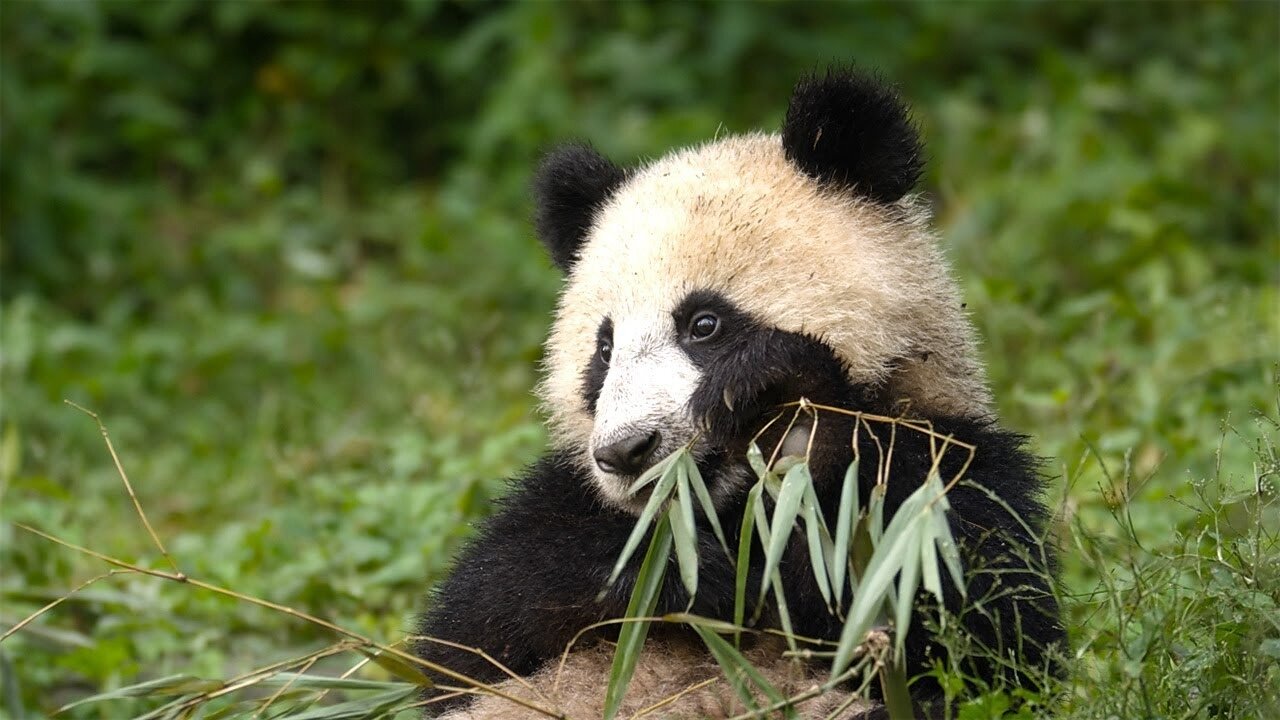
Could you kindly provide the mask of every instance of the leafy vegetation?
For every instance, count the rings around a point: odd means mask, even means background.
[[[581,136],[625,162],[724,132],[777,126],[795,76],[836,59],[855,59],[902,84],[931,147],[926,189],[978,326],[1005,422],[1032,435],[1055,482],[1066,601],[1077,660],[1056,711],[1074,717],[1257,717],[1280,713],[1280,552],[1277,548],[1277,350],[1280,346],[1280,67],[1275,62],[1280,10],[1275,4],[582,4],[66,2],[0,2],[0,383],[0,621],[11,625],[108,568],[17,528],[19,522],[146,568],[169,569],[140,524],[93,421],[61,403],[66,397],[101,414],[156,531],[187,575],[310,613],[385,643],[401,639],[415,606],[508,477],[545,444],[530,390],[558,280],[528,231],[525,182],[540,147]],[[0,714],[37,717],[92,694],[173,677],[226,678],[323,649],[340,638],[306,621],[192,586],[124,572],[89,586],[0,643]],[[65,718],[115,718],[157,707],[154,699],[128,697],[69,709]],[[399,692],[395,663],[369,663],[361,674],[372,697]],[[962,707],[961,718],[998,717],[1018,699],[996,692]],[[354,664],[349,655],[315,655],[309,674],[339,675]],[[325,701],[362,697],[354,687],[330,687]],[[326,691],[304,679],[291,690]]]

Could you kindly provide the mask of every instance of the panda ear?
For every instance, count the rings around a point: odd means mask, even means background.
[[[548,153],[540,162],[533,181],[535,229],[556,267],[567,272],[575,261],[580,247],[598,212],[626,178],[625,172],[587,145],[574,143],[561,146]]]
[[[885,203],[896,202],[913,188],[921,175],[923,149],[907,108],[894,89],[877,78],[845,67],[831,67],[823,77],[816,74],[801,78],[794,88],[782,132],[782,141],[787,158],[805,173],[822,182],[843,188],[854,194]]]

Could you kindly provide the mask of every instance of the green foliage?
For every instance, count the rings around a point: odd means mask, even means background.
[[[160,568],[91,421],[60,403],[67,397],[102,413],[151,520],[186,573],[303,609],[387,641],[399,638],[423,594],[509,474],[537,455],[545,440],[529,394],[558,280],[527,231],[526,179],[541,147],[560,138],[585,137],[622,162],[729,131],[776,127],[797,74],[848,57],[900,82],[931,145],[927,190],[977,324],[1005,422],[1034,436],[1057,483],[1066,603],[1080,658],[1069,704],[1077,717],[1248,715],[1276,686],[1276,550],[1256,488],[1276,483],[1256,444],[1275,431],[1253,417],[1276,412],[1274,362],[1280,342],[1280,175],[1275,128],[1280,125],[1279,8],[1273,4],[641,4],[62,2],[0,2],[0,514],[0,621],[12,624],[106,568],[14,528],[19,521],[130,561]],[[0,644],[0,715],[31,717],[93,694],[178,674],[218,679],[318,650],[335,639],[311,624],[177,584],[124,573],[94,584]],[[73,709],[67,717],[116,717],[157,706],[137,697]],[[964,709],[965,717],[993,717],[1017,699],[996,694]],[[326,656],[311,671],[338,675],[355,661]],[[1224,417],[1242,434],[1219,443]]]

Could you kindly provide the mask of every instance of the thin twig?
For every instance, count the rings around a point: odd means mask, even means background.
[[[96,422],[119,475],[141,521],[158,550],[177,574],[182,575],[175,560],[168,552],[149,521],[115,450],[105,425],[97,414],[70,400],[64,399],[64,403],[90,416]]]
[[[17,623],[0,635],[0,643],[47,612],[89,586],[103,579],[119,574],[129,574],[133,571],[127,570],[115,569],[94,577],[82,583],[58,598],[47,604]]]
[[[188,584],[211,592],[282,613],[308,622],[355,641],[364,646],[379,649],[402,660],[425,668],[430,671],[468,684],[480,691],[495,695],[549,717],[562,718],[562,714],[502,691],[491,685],[479,682],[465,675],[412,654],[381,644],[354,631],[347,629],[315,616],[275,602],[247,595],[231,589],[218,586],[181,574],[140,567],[127,562],[69,542],[21,523],[13,523],[19,528],[62,546],[96,558],[111,565],[135,572],[176,582]]]

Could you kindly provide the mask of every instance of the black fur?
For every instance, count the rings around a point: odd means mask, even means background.
[[[914,188],[922,172],[923,154],[921,142],[905,105],[892,88],[876,78],[850,69],[832,68],[824,75],[814,75],[803,78],[795,86],[782,131],[783,143],[787,158],[808,175],[823,182],[882,203],[894,203]]]
[[[601,601],[596,600],[634,522],[634,517],[599,504],[588,476],[555,453],[540,461],[521,479],[460,558],[452,575],[436,592],[419,633],[483,649],[518,673],[529,673],[555,656],[583,626],[624,614],[639,558]],[[1064,637],[1049,584],[1054,567],[1051,550],[1039,542],[1046,518],[1036,460],[1024,450],[1024,437],[1003,431],[987,421],[955,417],[930,418],[934,432],[978,446],[964,482],[950,490],[952,526],[967,568],[967,601],[949,589],[945,603],[951,612],[962,612],[962,625],[982,653],[964,665],[974,676],[1020,682],[1029,680],[980,655],[1013,656],[1022,664],[1034,668],[1049,663],[1046,649]],[[726,465],[745,466],[745,446],[778,411],[778,404],[805,397],[817,403],[887,415],[891,410],[876,389],[851,385],[833,351],[814,338],[772,329],[712,293],[697,293],[677,310],[677,333],[683,316],[711,308],[723,322],[715,343],[700,344],[690,355],[706,373],[690,408],[705,423],[707,440],[717,449],[701,467],[709,483],[726,476]],[[929,473],[938,440],[907,429],[873,421],[859,430],[861,497],[869,497],[883,453],[893,445],[885,509],[890,516]],[[783,563],[788,605],[798,635],[828,639],[838,638],[842,621],[828,612],[811,575],[804,541],[796,536]],[[852,458],[853,417],[821,411],[811,464],[821,503],[834,527],[842,477]],[[726,620],[733,618],[734,570],[705,526],[701,531],[699,589],[693,612]],[[481,680],[500,680],[501,672],[475,654],[424,641],[416,649],[421,656]],[[922,609],[906,638],[910,672],[921,672],[942,653],[925,628],[936,612],[922,593]],[[672,558],[657,614],[680,611],[689,603]],[[739,526],[745,487],[723,507],[721,525],[733,535]],[[939,470],[945,479],[957,474],[969,456],[967,451],[956,447],[944,453]],[[766,450],[781,439],[781,422],[760,439]],[[917,683],[913,690],[924,703],[937,694],[927,683]],[[733,411],[724,402],[726,388],[734,394]],[[764,557],[758,547],[752,554],[753,567]]]
[[[626,178],[626,172],[585,144],[566,144],[548,153],[540,162],[533,181],[535,229],[555,265],[563,271],[568,271],[576,259],[578,251],[598,212]]]

